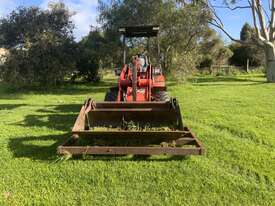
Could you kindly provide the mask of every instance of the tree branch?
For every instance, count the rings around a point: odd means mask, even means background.
[[[274,41],[274,33],[275,21],[275,17],[274,19],[275,15],[275,1],[273,0],[271,0],[271,6],[270,11],[271,9],[271,14],[270,27],[269,25],[270,29],[270,36],[269,34],[270,38],[270,41]]]
[[[196,36],[197,32],[194,32],[194,33],[190,35],[189,39],[185,45],[184,48],[184,50],[188,50],[187,49],[191,43],[192,39]]]
[[[223,28],[223,24],[221,20],[218,16],[215,9],[209,0],[208,6],[209,4],[209,8],[214,16],[215,16],[216,19],[213,18],[213,19],[217,24],[222,26]]]
[[[257,23],[256,13],[257,14],[258,14],[257,10],[256,2],[255,1],[257,0],[252,0],[252,4],[250,1],[250,0],[247,1],[251,4],[252,10],[253,21],[257,36],[260,41],[266,45],[268,45],[274,47],[274,46],[270,41],[262,36],[258,26]],[[258,17],[258,19],[260,19],[259,14]]]
[[[256,7],[255,0],[252,0],[252,4],[250,1],[248,1],[251,5],[252,14],[253,18],[253,22],[256,32],[257,36],[260,40],[264,42],[265,41],[267,40],[263,37],[262,36],[260,32],[257,24],[256,11]]]
[[[262,7],[261,2],[260,0],[253,0],[253,2],[256,2],[256,6],[255,6],[257,14],[258,14],[258,18],[261,29],[261,30],[263,33],[264,37],[267,41],[269,40],[269,36],[268,36],[265,22],[265,18],[264,16]]]
[[[271,19],[268,17],[270,17],[264,9],[261,0],[247,0],[247,1],[249,5],[247,6],[242,6],[230,7],[229,5],[223,6],[213,6],[210,1],[208,1],[210,10],[212,11],[213,15],[213,17],[209,23],[210,24],[221,30],[230,40],[243,44],[248,43],[234,38],[224,29],[223,23],[216,13],[215,8],[224,8],[232,10],[241,9],[246,9],[250,8],[252,12],[253,19],[253,23],[256,31],[257,39],[254,40],[261,46],[266,45],[268,45],[274,47],[273,43],[275,36],[274,38],[275,28],[275,0],[270,0],[272,1],[272,5],[271,6],[272,12]],[[267,17],[268,21],[268,25],[266,25],[265,14]]]
[[[252,7],[250,6],[238,6],[234,7],[226,6],[220,6],[214,5],[211,7],[216,8],[222,8],[229,9],[233,11],[233,10],[242,9],[249,9]]]
[[[226,35],[227,37],[228,35],[228,39],[229,38],[233,41],[241,43],[243,43],[243,41],[233,38],[221,25],[213,23],[214,22],[209,21],[209,25],[210,24],[218,28],[223,31]]]

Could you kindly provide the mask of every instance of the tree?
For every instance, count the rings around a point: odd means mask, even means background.
[[[232,50],[233,54],[233,55],[230,60],[231,63],[238,66],[246,66],[247,62],[248,59],[249,61],[249,65],[254,66],[260,66],[264,65],[264,61],[265,57],[264,49],[260,46],[256,44],[253,42],[256,38],[256,33],[254,29],[247,23],[245,23],[240,33],[240,40],[245,43],[242,44],[237,42],[230,45],[230,49]]]
[[[275,83],[275,33],[274,35],[275,29],[275,0],[268,1],[268,8],[266,8],[262,0],[246,0],[247,4],[246,5],[240,4],[239,5],[240,1],[232,0],[224,0],[224,7],[232,10],[239,9],[250,9],[252,14],[254,28],[256,32],[256,37],[255,42],[263,47],[265,52],[266,64],[266,73],[267,81]],[[216,5],[212,5],[211,0],[206,1],[206,2],[212,11],[213,15],[212,21],[210,23],[220,29],[232,40],[240,43],[244,43],[244,41],[235,39],[224,29],[223,24],[221,20],[218,16],[215,10]]]
[[[122,64],[122,57],[121,59],[122,51],[122,43],[120,40],[120,34],[118,31],[119,27],[124,26],[154,24],[158,24],[157,18],[159,13],[163,9],[162,6],[163,5],[162,1],[152,0],[143,0],[139,1],[131,0],[122,1],[118,0],[114,0],[111,4],[108,4],[104,1],[99,1],[99,22],[101,23],[105,38],[108,43],[106,46],[106,51],[105,55],[108,56],[109,62],[112,62],[116,64]],[[128,43],[136,46],[135,41],[132,41]],[[130,54],[131,50],[127,53]]]
[[[41,85],[52,84],[56,84],[63,81],[64,76],[70,72],[74,68],[75,62],[74,58],[75,46],[72,34],[73,25],[70,20],[71,14],[62,2],[55,4],[50,4],[48,10],[42,10],[36,7],[28,7],[30,8],[21,7],[11,12],[9,16],[0,20],[0,46],[9,49],[10,54],[1,71],[4,80],[12,83],[21,84],[40,83]]]
[[[102,33],[98,28],[95,28],[90,31],[88,35],[81,40],[78,45],[78,53],[77,68],[79,72],[79,75],[83,76],[88,82],[96,82],[100,80],[99,74],[99,70],[101,62],[104,62],[106,56],[104,55],[105,51],[106,43],[105,39]]]
[[[255,34],[254,36],[255,33],[252,27],[246,22],[243,26],[240,33],[240,40],[245,42],[249,42],[250,41],[254,38],[255,38]]]
[[[217,64],[215,65],[220,65],[228,63],[228,59],[233,55],[232,51],[228,48],[224,46],[224,43],[214,30],[210,29],[209,30],[209,31],[205,33],[200,44],[200,51],[201,57],[200,64],[200,68],[211,68],[212,65]]]
[[[178,5],[178,1],[170,1],[170,9],[167,9],[168,6],[165,5],[160,16],[159,20],[161,23],[161,29],[164,30],[164,34],[161,37],[161,50],[164,55],[164,66],[168,71],[172,71],[176,69],[181,70],[177,73],[188,73],[188,70],[193,70],[196,68],[198,61],[200,49],[199,42],[208,31],[209,29],[207,22],[209,15],[208,10],[201,4],[186,3]]]
[[[119,41],[120,35],[117,31],[120,26],[155,24],[159,24],[161,29],[160,36],[160,47],[163,59],[162,66],[165,72],[169,72],[173,70],[177,70],[179,74],[184,75],[186,70],[191,70],[196,68],[198,55],[197,54],[199,46],[198,42],[205,31],[208,27],[208,21],[207,21],[209,13],[207,9],[203,4],[187,3],[183,1],[173,0],[162,1],[156,0],[140,0],[142,1],[130,0],[123,1],[115,0],[110,5],[103,2],[105,1],[100,1],[99,12],[99,19],[106,37],[110,36],[111,38],[106,38],[107,40],[111,40],[113,48],[109,50],[106,54],[115,57],[114,62],[120,59],[121,42]],[[157,51],[157,42],[152,39],[150,51]],[[133,40],[127,43],[136,46],[142,44],[142,41],[135,41]],[[153,52],[150,56],[153,63],[158,61],[152,54],[158,52]],[[131,54],[131,50],[127,54]]]

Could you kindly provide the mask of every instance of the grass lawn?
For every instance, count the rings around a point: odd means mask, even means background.
[[[184,122],[189,126],[203,143],[207,151],[204,156],[195,156],[184,158],[158,157],[152,157],[147,160],[137,159],[129,157],[101,157],[75,158],[65,161],[55,161],[60,159],[56,154],[56,148],[68,137],[79,109],[86,98],[90,96],[97,100],[103,100],[104,94],[108,87],[115,82],[111,79],[106,79],[98,85],[67,85],[49,92],[34,90],[26,90],[16,91],[0,83],[0,205],[155,205],[275,205],[275,84],[266,84],[261,74],[252,76],[222,77],[201,77],[195,78],[189,83],[178,85],[173,82],[168,83],[170,95],[179,99]]]

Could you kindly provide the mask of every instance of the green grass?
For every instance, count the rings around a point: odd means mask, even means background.
[[[173,82],[168,83],[170,95],[177,97],[180,102],[184,122],[189,126],[203,143],[207,151],[204,156],[194,156],[185,158],[159,157],[152,157],[146,160],[127,157],[91,157],[75,158],[65,161],[56,161],[60,159],[56,154],[56,147],[69,137],[71,128],[82,103],[90,96],[97,100],[102,100],[105,92],[113,80],[107,79],[99,85],[66,85],[48,92],[44,91],[22,89],[18,91],[0,84],[0,205],[170,205],[275,205],[275,84],[266,84],[262,75],[254,76],[220,77],[199,77],[192,79],[190,83],[178,85]]]

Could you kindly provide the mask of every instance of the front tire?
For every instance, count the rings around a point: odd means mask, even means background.
[[[106,92],[105,96],[104,101],[107,101],[112,102],[117,101],[118,92],[118,88],[117,87],[113,87],[111,88]]]
[[[157,91],[156,93],[155,91],[154,98],[155,96],[155,101],[162,101],[169,102],[171,98],[170,97],[166,91]]]

